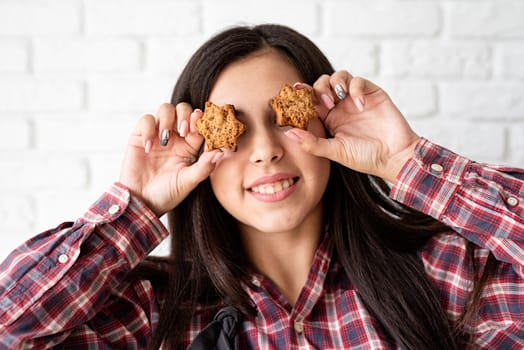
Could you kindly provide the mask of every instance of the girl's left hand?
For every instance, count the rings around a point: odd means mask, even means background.
[[[404,164],[412,154],[419,137],[410,127],[403,115],[394,104],[384,90],[369,81],[359,77],[354,77],[346,71],[338,71],[330,76],[324,75],[317,80],[312,88],[304,84],[296,84],[296,88],[305,88],[313,90],[316,102],[315,108],[328,131],[334,137],[326,138],[317,137],[310,132],[295,128],[286,132],[289,137],[301,143],[302,148],[315,155],[327,158],[357,171],[378,176],[386,180],[393,182]]]

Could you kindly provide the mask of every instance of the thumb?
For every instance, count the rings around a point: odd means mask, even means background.
[[[300,144],[303,150],[318,157],[322,157],[339,162],[342,160],[340,156],[343,152],[343,145],[332,137],[328,139],[316,136],[310,132],[297,128],[293,128],[285,132],[285,135],[292,140]]]
[[[214,150],[212,151],[203,153],[194,164],[191,165],[184,169],[183,181],[188,189],[190,191],[194,189],[197,185],[209,176],[211,172],[215,169],[216,163],[222,158],[223,154],[220,150]]]

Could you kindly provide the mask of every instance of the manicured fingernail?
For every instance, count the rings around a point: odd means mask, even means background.
[[[151,140],[147,140],[145,146],[145,153],[149,153],[151,149],[152,145]]]
[[[362,112],[364,109],[364,99],[361,97],[356,97],[354,100],[354,102],[358,110]]]
[[[300,82],[296,82],[293,84],[293,88],[297,89],[301,89],[299,88],[303,87],[303,83]]]
[[[294,141],[298,142],[302,142],[303,140],[303,138],[294,131],[292,129],[284,132],[285,135]]]
[[[162,146],[166,146],[167,145],[169,140],[170,132],[168,129],[164,129],[162,132],[161,137],[161,144]]]
[[[331,97],[326,94],[322,94],[321,97],[321,99],[326,107],[329,109],[331,109],[335,106],[334,102]]]
[[[334,88],[335,92],[337,96],[340,100],[344,100],[347,96],[346,92],[344,90],[340,84],[336,84]]]
[[[188,133],[189,127],[187,120],[182,120],[180,123],[180,128],[179,133],[181,137],[186,137]]]

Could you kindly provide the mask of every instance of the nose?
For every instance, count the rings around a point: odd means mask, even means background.
[[[284,149],[281,143],[279,135],[271,131],[271,127],[267,128],[257,128],[251,136],[250,149],[250,161],[255,164],[263,166],[278,162],[282,157],[284,153]]]

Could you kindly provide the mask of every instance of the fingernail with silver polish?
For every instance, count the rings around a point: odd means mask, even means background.
[[[334,88],[336,94],[340,100],[341,100],[345,99],[347,95],[346,93],[340,84],[336,84]]]
[[[162,132],[161,137],[161,142],[160,142],[162,146],[166,146],[169,140],[170,132],[168,129],[164,129]]]

